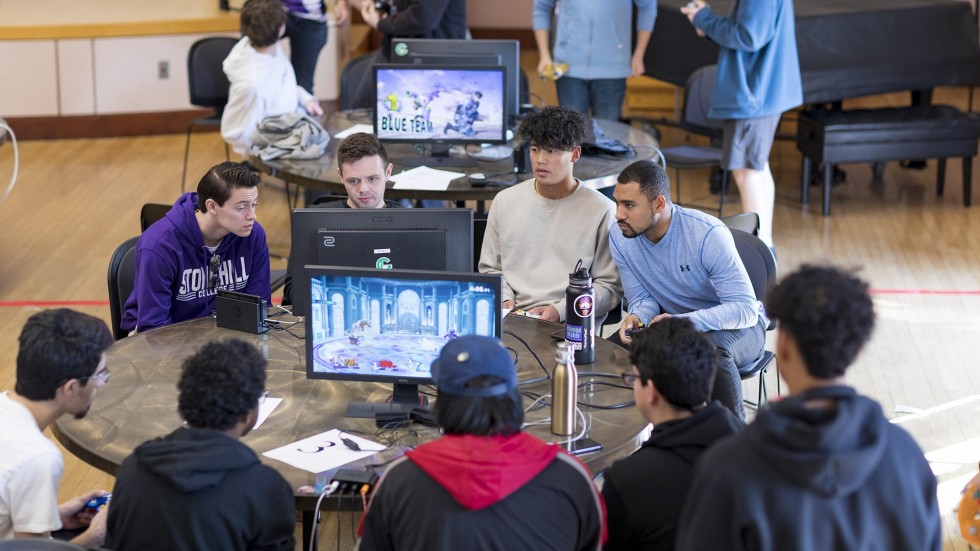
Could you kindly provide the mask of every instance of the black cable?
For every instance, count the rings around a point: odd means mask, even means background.
[[[528,342],[518,335],[513,332],[508,330],[504,330],[503,333],[509,335],[513,337],[523,344],[531,354],[537,362],[545,374],[546,378],[551,381],[551,376],[543,363],[539,357],[531,347]]]
[[[550,378],[546,377],[539,377],[522,381],[518,381],[519,386],[527,385],[545,381]]]
[[[305,340],[305,334],[302,336],[296,334],[291,331],[292,327],[294,327],[297,325],[301,325],[303,324],[297,322],[297,323],[290,326],[284,329],[283,330],[283,331],[292,336],[300,340]]]
[[[341,541],[341,537],[342,525],[341,521],[342,505],[342,500],[341,496],[343,492],[342,491],[337,494],[338,499],[337,500],[337,551],[340,551]]]

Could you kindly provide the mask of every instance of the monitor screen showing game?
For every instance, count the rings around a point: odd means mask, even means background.
[[[448,271],[469,271],[473,269],[473,214],[471,209],[343,209],[308,208],[292,210],[291,218],[291,247],[289,264],[296,280],[303,267],[310,264],[372,268],[380,270],[401,269]],[[302,315],[306,312],[306,297],[297,292],[292,292],[293,314]]]
[[[519,41],[513,40],[456,39],[406,38],[395,38],[393,41],[391,63],[403,64],[452,65],[504,66],[505,70],[505,107],[508,115],[513,116],[518,113],[521,99],[520,86]]]
[[[390,65],[376,65],[374,69],[376,90],[376,100],[374,114],[374,132],[383,141],[441,144],[460,143],[506,143],[505,74],[503,66],[492,66]]]
[[[418,384],[432,384],[431,365],[445,343],[459,336],[473,334],[501,337],[501,279],[499,275],[407,270],[376,270],[321,266],[306,266],[305,292],[310,305],[306,320],[306,365],[308,378],[392,383],[394,387],[392,403],[378,404],[352,402],[347,412],[348,417],[373,417],[380,412],[406,411],[419,406]]]

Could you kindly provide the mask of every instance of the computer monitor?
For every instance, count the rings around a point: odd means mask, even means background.
[[[381,269],[406,269],[444,271],[471,271],[473,267],[473,214],[471,209],[460,208],[448,209],[362,209],[306,208],[293,210],[291,214],[291,244],[289,264],[295,282],[300,278],[303,267],[311,264]],[[304,315],[308,304],[304,293],[292,291],[293,314]]]
[[[500,66],[386,65],[374,65],[375,86],[374,133],[384,142],[401,142],[426,145],[475,144],[506,144],[505,77],[504,68]]]
[[[306,320],[306,369],[308,378],[366,382],[387,382],[393,385],[392,400],[385,403],[350,402],[346,413],[348,417],[374,417],[379,413],[406,413],[421,406],[418,384],[432,384],[431,365],[445,343],[459,336],[475,334],[501,338],[501,277],[497,275],[406,270],[378,270],[308,265],[300,290],[308,299],[310,307]]]
[[[520,79],[520,43],[515,40],[451,39],[395,38],[393,41],[391,63],[406,64],[441,65],[458,65],[503,66],[505,70],[506,85],[505,106],[509,118],[518,115],[521,100]]]

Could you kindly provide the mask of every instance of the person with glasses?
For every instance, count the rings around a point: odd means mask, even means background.
[[[636,407],[654,427],[649,439],[635,452],[606,471],[602,493],[606,504],[609,538],[604,550],[673,550],[681,510],[693,474],[694,464],[700,455],[717,441],[742,429],[744,425],[735,415],[717,401],[708,403],[719,360],[716,348],[689,320],[674,317],[664,320],[637,334],[630,349],[631,369],[622,375],[624,383],[632,388]]]
[[[183,321],[211,315],[215,309],[215,298],[219,289],[241,292],[259,296],[269,304],[271,299],[269,251],[265,231],[257,220],[256,210],[260,177],[244,165],[233,162],[225,162],[211,168],[201,179],[196,192],[184,193],[165,216],[153,224],[139,237],[135,253],[135,277],[133,290],[125,305],[125,310],[120,325],[124,330],[138,332]]]
[[[98,391],[109,379],[105,353],[113,341],[107,325],[99,318],[67,309],[40,311],[29,318],[20,332],[14,391],[0,393],[0,539],[47,537],[60,530],[80,531],[71,541],[86,547],[101,547],[105,536],[106,510],[101,510],[93,516],[85,507],[88,501],[105,495],[105,490],[97,490],[59,504],[57,500],[63,467],[63,457],[58,447],[44,436],[43,431],[62,416],[68,414],[80,419],[87,414]]]
[[[288,482],[274,469],[263,464],[251,448],[239,441],[256,425],[260,404],[265,398],[266,360],[254,346],[240,339],[208,343],[184,362],[179,383],[177,408],[186,424],[167,435],[143,443],[121,464],[113,491],[113,505],[109,514],[106,547],[113,549],[228,550],[262,549],[272,551],[294,549],[294,497]]]

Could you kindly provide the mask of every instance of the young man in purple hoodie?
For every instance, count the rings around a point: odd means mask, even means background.
[[[558,448],[520,430],[524,417],[514,364],[508,351],[497,339],[469,334],[446,343],[431,369],[439,394],[434,409],[445,435],[410,452],[389,467],[375,491],[362,522],[359,550],[529,549],[544,550],[598,550],[605,539],[602,501],[585,466]]]
[[[121,326],[124,330],[141,332],[153,328],[210,315],[215,310],[215,297],[219,288],[257,295],[269,303],[271,298],[269,253],[264,230],[256,219],[259,176],[240,163],[225,162],[210,169],[199,182],[197,192],[186,193],[180,197],[166,216],[149,227],[138,240],[136,251],[136,268],[134,290],[127,300]]]

